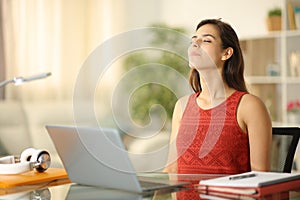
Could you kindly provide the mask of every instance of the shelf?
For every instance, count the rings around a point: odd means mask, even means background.
[[[284,123],[276,121],[272,121],[272,125],[275,127],[299,127],[299,124],[295,123],[290,123],[288,122]]]
[[[271,31],[265,34],[259,35],[250,36],[246,36],[240,37],[240,41],[256,40],[271,39],[279,39],[284,36],[285,37],[295,37],[300,36],[300,29],[296,30],[289,30],[275,31]]]
[[[281,84],[282,82],[282,78],[279,76],[249,76],[245,78],[245,79],[248,84]],[[300,84],[300,80],[299,78],[299,82]]]
[[[245,62],[245,80],[248,88],[251,93],[259,97],[265,104],[270,113],[272,120],[277,122],[277,124],[294,125],[289,123],[286,107],[289,100],[293,100],[300,99],[300,77],[290,75],[299,74],[300,58],[295,53],[291,58],[292,52],[300,52],[300,29],[292,30],[287,30],[290,26],[289,22],[287,6],[288,2],[294,5],[300,6],[300,0],[280,0],[282,4],[282,30],[268,32],[260,35],[240,38],[241,49],[242,49]]]
[[[286,83],[287,82],[289,84],[300,84],[300,77],[287,77]]]
[[[287,30],[283,33],[288,37],[295,37],[300,36],[300,30]]]
[[[246,36],[240,37],[240,41],[255,40],[270,39],[274,39],[278,38],[279,39],[281,37],[282,33],[282,31],[271,31],[273,32],[269,32],[265,34],[259,35],[250,36]]]

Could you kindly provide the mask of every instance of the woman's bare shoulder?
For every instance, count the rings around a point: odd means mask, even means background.
[[[189,95],[186,95],[178,99],[176,103],[176,106],[180,106],[181,108],[185,108],[188,101],[191,95],[192,94],[187,94]]]
[[[188,94],[188,95],[183,96],[179,98],[177,102],[184,103],[182,102],[187,102],[189,98],[191,95],[192,94]]]
[[[268,118],[269,113],[266,106],[262,100],[258,97],[256,95],[250,94],[245,94],[241,99],[239,108],[245,116],[253,118],[257,117],[259,118],[263,117],[267,117]]]
[[[258,107],[262,106],[264,107],[265,105],[263,101],[258,97],[255,95],[248,93],[244,95],[243,96],[241,100],[241,105],[245,105],[244,106],[249,108],[252,107]]]
[[[175,105],[175,109],[174,112],[175,112],[181,116],[183,114],[183,110],[184,111],[188,101],[191,95],[192,94],[187,94],[189,95],[186,95],[178,99]]]

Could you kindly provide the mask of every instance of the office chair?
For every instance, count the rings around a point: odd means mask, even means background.
[[[271,171],[273,171],[291,173],[293,167],[294,161],[294,157],[297,147],[299,141],[300,133],[300,128],[298,127],[273,127],[272,129],[273,145],[272,143],[271,162],[272,160]],[[300,167],[299,165],[298,168]]]

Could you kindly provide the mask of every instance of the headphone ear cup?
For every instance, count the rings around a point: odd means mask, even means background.
[[[35,150],[32,155],[30,159],[30,162],[37,163],[35,166],[35,168],[38,172],[42,172],[46,171],[49,167],[51,163],[51,160],[50,155],[47,151],[43,150]]]
[[[31,160],[32,156],[37,150],[33,148],[28,148],[26,149],[21,153],[20,158],[20,162],[29,162]]]

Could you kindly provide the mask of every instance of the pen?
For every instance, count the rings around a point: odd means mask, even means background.
[[[251,173],[253,174],[248,174],[244,175],[236,176],[229,177],[229,180],[237,180],[247,178],[254,177],[257,175],[255,174]]]

